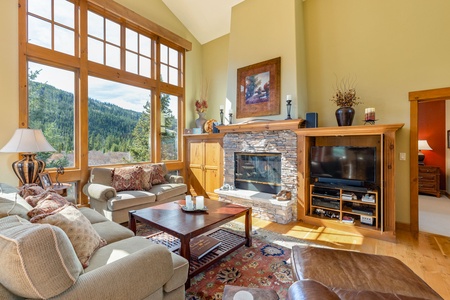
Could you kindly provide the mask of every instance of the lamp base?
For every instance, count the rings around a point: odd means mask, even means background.
[[[23,184],[36,183],[38,179],[40,173],[44,171],[46,165],[44,161],[36,159],[36,153],[24,153],[22,159],[11,164],[14,172],[21,182]]]
[[[420,165],[424,165],[424,162],[425,156],[419,149],[418,156],[418,164]]]

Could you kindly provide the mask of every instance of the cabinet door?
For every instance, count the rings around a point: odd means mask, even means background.
[[[199,141],[190,141],[188,144],[189,157],[189,162],[188,177],[190,193],[194,196],[201,195],[205,194],[203,187],[204,186],[203,167],[204,147],[203,143],[200,139]]]
[[[220,188],[222,184],[222,176],[223,168],[221,167],[223,154],[222,144],[218,141],[205,141],[204,148],[204,159],[205,181],[204,188],[207,194],[210,199],[218,199],[218,196],[214,192],[214,190]]]

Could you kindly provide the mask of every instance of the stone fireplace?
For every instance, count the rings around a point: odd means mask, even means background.
[[[247,188],[243,185],[237,184],[236,190],[216,190],[220,200],[252,207],[253,216],[274,222],[286,224],[297,219],[297,209],[296,205],[297,193],[297,135],[289,129],[282,129],[270,130],[270,126],[264,126],[258,131],[251,125],[247,131],[244,125],[233,125],[240,128],[227,133],[228,125],[220,128],[221,132],[226,132],[223,140],[224,162],[224,184],[235,185],[235,180],[240,181],[238,177],[246,171],[251,175],[250,179],[258,184],[251,184],[253,188]],[[279,172],[279,182],[273,182],[263,185],[269,185],[269,190],[259,189],[261,179],[265,180],[262,175],[267,175],[269,179],[274,176]],[[291,200],[279,201],[273,197],[281,190],[289,190],[292,194]],[[252,158],[238,164],[235,159],[237,155],[243,155],[247,158]],[[279,158],[280,163],[278,168],[268,164],[267,160],[275,160]],[[271,157],[259,161],[253,157],[267,156]],[[296,120],[298,125],[302,120]]]

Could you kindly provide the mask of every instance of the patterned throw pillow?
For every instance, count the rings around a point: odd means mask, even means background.
[[[142,185],[141,178],[143,171],[142,166],[134,166],[130,167],[115,168],[112,176],[112,183],[117,192],[121,191],[132,190],[142,190]]]
[[[52,190],[48,190],[43,193],[39,195],[33,196],[28,196],[25,200],[34,208],[30,210],[27,214],[30,219],[30,222],[36,222],[41,219],[58,212],[64,208],[68,206],[73,206],[73,204],[69,202],[63,197]]]
[[[106,241],[99,236],[88,219],[78,210],[72,206],[68,206],[57,213],[48,216],[38,221],[38,223],[45,224],[50,224],[61,228],[67,235],[83,267],[85,268],[89,265],[89,261],[94,252],[99,248],[106,245]]]
[[[145,164],[147,165],[142,165],[143,171],[141,179],[142,179],[142,188],[147,191],[148,191],[152,188],[151,177],[152,171],[151,164]]]
[[[19,195],[23,198],[25,198],[29,196],[33,196],[38,195],[44,192],[45,190],[40,186],[36,184],[26,184],[19,188]]]
[[[151,181],[150,181],[152,185],[163,184],[161,183],[166,183],[166,181],[164,177],[164,170],[162,165],[160,164],[152,164],[150,168],[151,177]]]

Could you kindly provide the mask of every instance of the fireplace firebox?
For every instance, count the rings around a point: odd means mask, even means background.
[[[241,189],[257,191],[274,194],[281,192],[281,153],[251,153],[235,152],[235,179],[234,184],[236,188]]]

